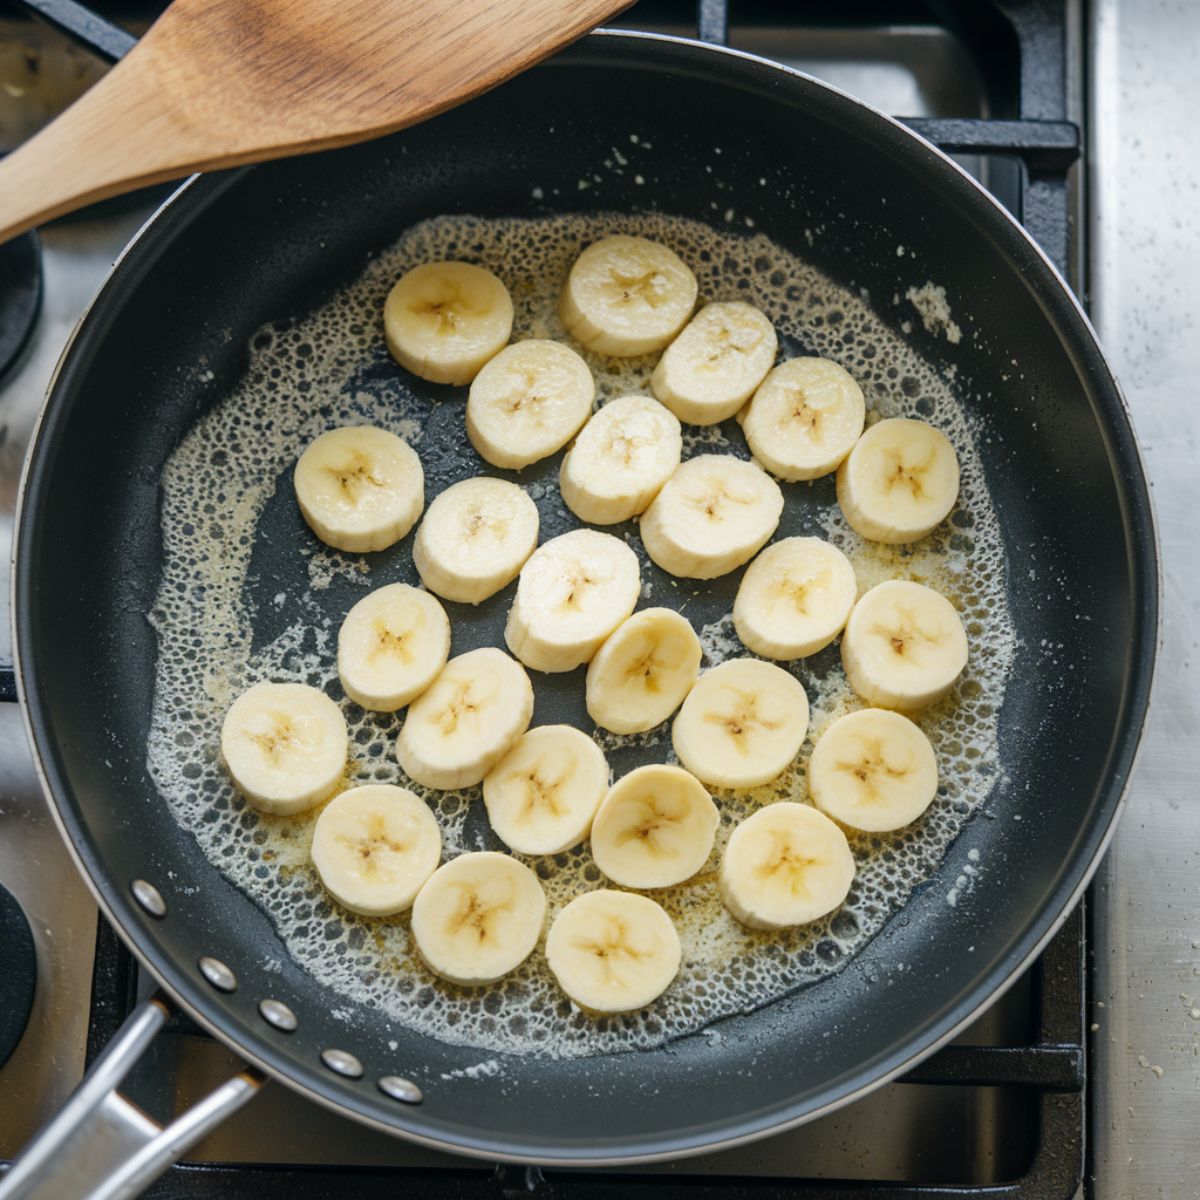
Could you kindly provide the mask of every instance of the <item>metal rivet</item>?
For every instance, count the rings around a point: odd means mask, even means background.
[[[294,1032],[298,1027],[298,1020],[294,1012],[284,1003],[275,999],[268,998],[260,1001],[258,1007],[259,1013],[267,1023],[284,1032]]]
[[[416,1084],[409,1080],[399,1076],[389,1075],[380,1078],[377,1082],[380,1091],[390,1098],[404,1103],[415,1104],[420,1103],[423,1099],[423,1094],[421,1090]]]
[[[155,886],[142,879],[135,879],[131,884],[130,890],[135,900],[144,911],[156,918],[163,918],[166,914],[166,905],[161,894]]]
[[[238,987],[236,977],[230,968],[218,959],[208,956],[203,956],[198,961],[198,966],[202,974],[211,985],[224,992],[233,992]]]
[[[331,1070],[346,1077],[357,1078],[363,1075],[364,1069],[360,1061],[351,1053],[337,1049],[326,1049],[321,1052],[321,1061]]]

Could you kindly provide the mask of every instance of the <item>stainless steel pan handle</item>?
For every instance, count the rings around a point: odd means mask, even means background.
[[[118,1093],[119,1085],[172,1014],[167,999],[157,995],[143,1002],[133,1011],[64,1106],[16,1160],[0,1181],[0,1200],[124,1200],[137,1196],[194,1144],[254,1096],[264,1081],[262,1074],[247,1067],[164,1128]]]

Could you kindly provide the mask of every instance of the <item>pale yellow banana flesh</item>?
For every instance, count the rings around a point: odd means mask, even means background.
[[[424,503],[424,472],[417,454],[403,440],[391,432],[369,425],[330,430],[314,440],[299,458],[294,473],[294,488],[301,512],[313,532],[328,545],[353,554],[384,550],[406,535],[420,516]]]
[[[413,543],[413,560],[425,586],[446,600],[477,605],[511,583],[538,544],[539,517],[536,505],[526,492],[513,482],[492,478],[478,477],[458,482],[439,494],[430,505]]]
[[[886,832],[902,828],[922,816],[935,797],[939,781],[936,757],[928,738],[911,720],[891,710],[863,709],[838,718],[821,734],[807,768],[809,793],[817,807],[843,825],[868,832]]]
[[[838,470],[837,487],[838,502],[850,526],[864,538],[890,544],[906,544],[926,536],[944,520],[956,504],[959,486],[959,466],[953,446],[941,431],[921,421],[903,417],[879,421],[864,433]]]
[[[487,361],[501,350],[511,334],[513,315],[512,302],[506,287],[491,271],[465,262],[450,261],[419,265],[408,272],[392,287],[384,306],[384,324],[388,347],[396,361],[416,375],[431,382],[458,385],[468,384]]]
[[[421,958],[434,973],[452,982],[468,986],[492,982],[511,972],[532,953],[544,929],[547,899],[533,870],[507,855],[491,852],[462,854],[436,870],[417,895],[412,912],[412,934]]]
[[[736,919],[751,928],[778,929],[809,923],[831,912],[844,902],[854,878],[855,864],[845,836],[834,822],[810,806],[792,802],[769,804],[743,821],[731,835],[720,868],[720,889],[725,905]]]
[[[591,835],[591,849],[597,866],[613,882],[630,888],[660,888],[683,882],[702,868],[712,850],[720,815],[701,782],[678,767],[653,763],[626,774],[612,786],[594,818]]]
[[[830,543],[812,537],[793,537],[770,544],[753,560],[744,575],[734,603],[733,622],[740,640],[752,653],[778,660],[792,660],[812,655],[831,643],[843,629],[857,597],[857,585],[854,570],[848,558]]]
[[[633,1011],[646,1007],[665,991],[678,973],[681,960],[680,938],[668,914],[649,897],[602,888],[575,898],[561,910],[552,924],[546,942],[547,963],[563,991],[586,1011],[602,1014]]]
[[[770,321],[760,310],[742,302],[722,302],[706,304],[665,351],[653,373],[650,384],[656,397],[682,421],[703,426],[715,424],[730,418],[744,405],[772,366],[779,341]]]
[[[452,658],[427,691],[409,708],[396,743],[396,758],[407,775],[418,783],[430,788],[453,789],[477,785],[527,729],[533,710],[533,688],[522,666],[497,648],[486,647]]]
[[[595,397],[595,382],[583,358],[563,344],[548,340],[531,339],[511,344],[486,363],[472,382],[466,409],[466,429],[472,445],[485,460],[502,469],[519,470],[558,451],[578,432],[590,415]]]
[[[221,754],[237,788],[254,807],[275,814],[291,814],[306,810],[329,797],[344,777],[348,748],[348,732],[342,713],[335,702],[318,689],[295,683],[260,683],[250,688],[235,700],[226,714],[221,731]]]
[[[742,428],[753,454],[772,474],[789,481],[812,479],[833,472],[851,451],[862,432],[865,418],[865,401],[859,384],[840,365],[826,359],[808,357],[788,360],[776,367],[758,388],[742,419]]]
[[[596,812],[608,790],[610,773],[604,754],[592,739],[570,725],[539,726],[527,731],[483,779],[483,797],[492,829],[511,850],[528,855],[556,854],[576,846],[587,838]]]
[[[569,334],[594,353],[626,357],[657,351],[669,343],[684,325],[694,309],[698,288],[694,274],[671,249],[641,237],[619,235],[605,238],[585,248],[571,268],[560,299],[559,314]]]
[[[635,395],[609,401],[590,418],[561,463],[559,482],[564,503],[581,519],[592,524],[608,525],[621,522],[643,512],[678,467],[683,446],[679,420],[653,398]]]
[[[323,809],[314,828],[311,857],[324,886],[343,907],[367,916],[383,916],[405,911],[411,906],[419,890],[437,867],[441,853],[441,835],[437,820],[426,804],[412,792],[395,786],[378,784],[353,788],[341,793]]]
[[[506,645],[521,662],[535,670],[552,673],[571,670],[589,661],[606,638],[633,610],[641,591],[640,571],[637,556],[622,539],[598,531],[580,528],[543,543],[522,568],[515,597],[505,628]]]
[[[851,614],[841,643],[842,659],[848,681],[856,693],[871,705],[904,711],[918,710],[941,699],[953,688],[966,665],[969,650],[965,632],[955,607],[935,590],[913,582],[892,580],[873,587],[859,600]]]
[[[664,570],[679,577],[710,579],[727,573],[751,559],[774,533],[783,511],[783,496],[778,485],[755,464],[726,455],[701,455],[684,462],[663,487],[640,520],[640,531],[645,549],[653,561]]]
[[[800,682],[777,665],[745,658],[731,659],[702,674],[683,705],[672,726],[672,743],[681,763],[700,780],[713,787],[748,788],[766,784],[783,772],[796,758],[806,734],[809,712],[807,697]]]
[[[408,704],[426,690],[447,663],[450,646],[450,623],[440,603],[431,594],[405,584],[393,584],[374,590],[352,607],[338,633],[338,672],[344,690],[350,699],[368,710],[392,712]]]
[[[677,612],[662,607],[638,611],[620,625],[604,643],[588,666],[585,691],[588,713],[596,724],[615,733],[628,734],[649,730],[667,719],[683,701],[698,677],[702,653],[700,642],[689,622]]]

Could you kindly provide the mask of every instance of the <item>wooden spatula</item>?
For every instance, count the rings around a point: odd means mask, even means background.
[[[467,100],[536,63],[629,5],[632,0],[175,0],[132,51],[72,107],[0,163],[0,241],[77,207],[141,186],[208,170],[349,144],[401,129]]]

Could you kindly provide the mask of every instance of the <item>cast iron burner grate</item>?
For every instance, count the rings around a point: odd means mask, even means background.
[[[1019,1178],[984,1185],[908,1182],[869,1182],[686,1174],[686,1165],[669,1175],[584,1171],[570,1172],[502,1166],[489,1173],[464,1160],[461,1170],[191,1163],[174,1166],[147,1194],[158,1199],[258,1200],[266,1194],[303,1198],[333,1195],[344,1185],[366,1200],[389,1200],[407,1183],[425,1197],[489,1200],[525,1195],[544,1200],[682,1200],[702,1194],[726,1200],[963,1200],[982,1196],[1032,1200],[1071,1200],[1081,1188],[1085,1165],[1085,916],[1082,906],[1067,920],[1031,972],[1031,1044],[1021,1046],[949,1045],[903,1078],[903,1084],[1016,1090],[1036,1113],[1038,1137],[1031,1162]],[[910,127],[949,153],[1017,163],[1015,194],[1003,197],[1058,268],[1074,280],[1071,169],[1080,157],[1080,129],[1069,120],[1068,0],[931,0],[927,3],[873,5],[868,0],[835,17],[875,26],[933,19],[972,49],[984,74],[1009,73],[993,89],[1000,98],[990,118],[906,119]],[[102,919],[98,936],[88,1039],[89,1064],[133,1008],[138,980],[134,960]],[[17,0],[109,61],[121,56],[133,39],[70,0]],[[726,42],[730,27],[730,0],[700,0],[687,14],[691,31],[703,41]],[[803,25],[822,16],[799,5],[780,8],[736,0],[737,21]],[[623,23],[642,28],[678,23],[680,6],[643,0]],[[175,1018],[174,1033],[204,1036],[185,1018]]]

